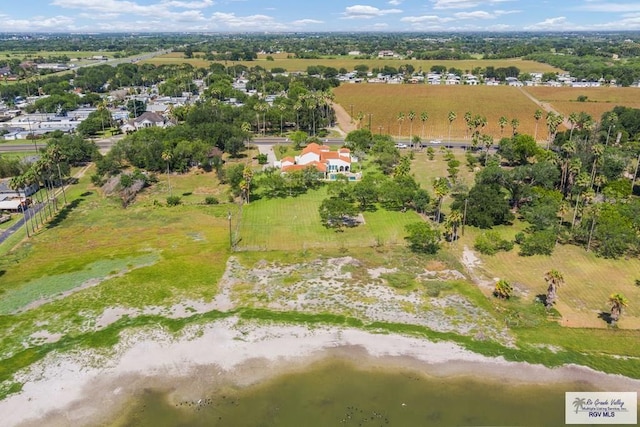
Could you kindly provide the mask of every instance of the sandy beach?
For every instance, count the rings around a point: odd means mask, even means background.
[[[98,355],[87,351],[61,355],[51,355],[17,377],[24,382],[23,391],[0,402],[0,412],[5,426],[72,426],[95,425],[108,420],[141,390],[151,388],[169,392],[175,401],[201,398],[207,390],[226,384],[247,386],[286,372],[301,370],[313,363],[328,357],[339,357],[358,361],[359,365],[415,369],[429,375],[445,377],[467,375],[515,383],[558,383],[578,381],[591,384],[601,390],[640,391],[640,381],[617,375],[609,375],[579,366],[567,366],[551,369],[538,365],[508,362],[500,358],[490,358],[470,352],[452,343],[438,343],[394,334],[380,335],[348,328],[260,325],[231,318],[188,329],[178,338],[160,332],[131,334],[124,337],[113,355]]]

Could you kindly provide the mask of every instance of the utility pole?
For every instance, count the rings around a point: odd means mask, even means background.
[[[231,224],[232,219],[232,215],[230,209],[228,212],[227,220],[228,218],[229,232],[229,240],[230,250],[233,250],[233,246],[232,229],[232,222]]]
[[[468,199],[465,199],[463,215],[462,230],[462,234],[464,237],[464,232],[466,223],[467,207],[468,203]]]

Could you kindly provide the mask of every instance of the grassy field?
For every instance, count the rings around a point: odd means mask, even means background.
[[[408,59],[404,60],[396,59],[356,59],[352,57],[325,57],[317,59],[303,59],[287,58],[287,54],[273,54],[274,61],[265,60],[267,55],[259,55],[257,60],[251,61],[216,61],[224,63],[228,66],[234,64],[240,64],[250,67],[258,65],[268,70],[275,68],[283,68],[289,72],[300,71],[306,71],[309,66],[321,65],[333,67],[337,69],[344,68],[350,71],[357,65],[365,64],[371,68],[389,66],[397,68],[402,65],[411,64],[418,70],[428,71],[433,65],[442,65],[448,68],[454,67],[466,71],[470,71],[476,67],[482,67],[493,66],[497,68],[502,67],[516,66],[523,72],[560,72],[561,70],[546,64],[517,59],[489,60],[474,59],[468,60],[414,60]],[[182,52],[173,52],[144,61],[156,65],[189,63],[197,67],[203,66],[207,67],[210,62],[200,58],[185,59]],[[194,56],[202,55],[202,53],[195,53]]]
[[[421,219],[416,213],[379,211],[363,213],[364,225],[338,232],[321,227],[317,208],[327,192],[325,187],[295,198],[254,200],[240,210],[233,204],[203,205],[204,197],[214,195],[224,202],[228,192],[211,173],[161,174],[156,185],[146,190],[135,203],[124,210],[117,199],[105,199],[90,183],[91,170],[67,192],[70,204],[33,238],[18,244],[24,238],[19,233],[0,246],[0,328],[3,344],[0,350],[0,383],[11,378],[11,374],[45,356],[49,352],[114,346],[123,331],[142,328],[164,328],[171,331],[233,314],[251,320],[358,326],[376,331],[398,332],[441,340],[451,340],[483,354],[552,365],[571,362],[640,377],[637,359],[611,358],[608,353],[639,358],[640,289],[632,283],[640,268],[640,260],[603,260],[572,246],[558,246],[553,257],[519,257],[516,250],[491,257],[481,256],[480,273],[487,278],[501,277],[518,284],[518,296],[509,302],[497,301],[484,289],[468,281],[439,282],[434,285],[446,295],[460,295],[489,313],[487,322],[510,326],[519,348],[508,348],[491,340],[476,340],[464,334],[438,332],[420,324],[379,322],[368,323],[348,313],[358,313],[360,301],[353,301],[353,311],[335,311],[327,301],[325,311],[287,312],[273,311],[249,304],[226,314],[213,311],[178,320],[167,318],[171,306],[195,300],[210,301],[216,294],[230,254],[228,212],[232,211],[232,232],[237,240],[237,255],[244,264],[272,262],[282,266],[349,255],[360,261],[349,270],[356,281],[367,277],[366,269],[397,268],[394,278],[401,280],[429,268],[464,270],[459,260],[464,246],[471,247],[479,231],[470,227],[456,244],[445,244],[435,257],[408,253],[404,240],[404,225]],[[560,289],[557,310],[563,315],[560,324],[548,320],[540,304],[534,302],[535,295],[546,291],[542,275],[551,267],[562,271],[567,283]],[[597,314],[607,309],[606,298],[613,291],[623,292],[632,302],[619,323],[620,330],[608,330]],[[431,178],[444,174],[443,154],[437,149],[435,161],[427,161],[425,152],[417,152],[412,164],[416,179],[431,192]],[[128,309],[133,314],[103,328],[98,321],[108,308]],[[165,205],[170,183],[173,194],[181,195],[185,204],[171,208]],[[460,152],[455,154],[462,162],[460,180],[468,183],[473,179]],[[18,385],[5,383],[0,386],[0,397]],[[511,239],[515,229],[498,229]],[[543,349],[549,345],[563,347],[561,351]],[[352,297],[361,285],[351,284]]]
[[[262,199],[244,206],[241,226],[239,230],[240,240],[238,246],[238,250],[289,250],[293,251],[309,249],[335,249],[351,247],[373,246],[378,244],[387,245],[404,244],[404,225],[419,220],[418,216],[411,212],[390,212],[382,210],[362,214],[366,223],[354,228],[348,228],[341,232],[325,228],[321,224],[318,208],[323,199],[327,197],[325,187],[294,198],[278,199]]]
[[[585,112],[591,115],[595,120],[599,121],[603,113],[610,111],[615,107],[619,105],[634,108],[640,108],[640,89],[628,87],[626,88],[610,87],[592,88],[577,88],[563,87],[559,88],[543,87],[528,87],[523,89],[528,92],[539,100],[551,104],[558,111],[566,116],[574,112]],[[587,96],[587,102],[578,102],[577,98],[582,95]]]
[[[89,58],[100,55],[112,58],[114,54],[113,52],[95,51],[0,51],[0,58],[17,58],[23,60],[33,58],[42,57],[46,58],[52,56],[61,56],[65,55],[71,59],[76,58],[82,59]]]
[[[432,138],[447,139],[449,134],[448,112],[453,111],[457,116],[451,127],[451,138],[458,140],[468,137],[464,113],[469,112],[473,115],[479,114],[487,117],[487,125],[482,132],[493,135],[496,140],[500,138],[501,132],[498,122],[499,117],[504,116],[509,120],[516,118],[520,121],[518,132],[534,135],[535,121],[533,116],[538,106],[516,88],[505,86],[437,86],[415,85],[361,84],[346,84],[334,89],[336,102],[343,106],[346,111],[356,116],[361,111],[365,117],[361,126],[368,126],[368,115],[371,114],[371,128],[374,133],[381,132],[399,136],[400,128],[397,118],[399,113],[405,113],[405,118],[401,127],[401,135],[408,137],[412,126],[406,116],[412,109],[416,114],[412,127],[413,134],[428,140]],[[421,112],[426,112],[429,116],[423,131],[420,116]],[[538,139],[546,134],[545,125],[541,122],[538,128]],[[511,127],[507,125],[502,135],[511,135]]]

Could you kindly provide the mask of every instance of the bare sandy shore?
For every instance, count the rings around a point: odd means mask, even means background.
[[[113,418],[133,396],[148,388],[169,392],[176,401],[202,398],[209,391],[219,385],[247,386],[283,373],[304,369],[314,362],[333,356],[355,360],[361,365],[415,369],[429,375],[447,377],[468,375],[514,383],[559,383],[579,381],[592,384],[599,390],[640,391],[640,381],[616,375],[603,374],[584,367],[573,366],[551,369],[536,365],[508,362],[500,358],[490,358],[470,352],[452,343],[438,343],[394,334],[380,335],[353,329],[329,327],[312,329],[302,326],[259,325],[230,318],[190,329],[180,339],[161,333],[139,333],[124,337],[115,355],[105,357],[86,352],[51,356],[18,377],[25,383],[23,391],[0,402],[0,411],[3,426],[73,426],[96,425]]]

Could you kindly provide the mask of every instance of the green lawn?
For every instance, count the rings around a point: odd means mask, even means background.
[[[325,187],[294,198],[276,199],[262,199],[244,206],[241,225],[240,224],[238,250],[297,250],[315,248],[334,248],[372,246],[377,244],[388,245],[404,244],[404,225],[420,220],[419,216],[412,212],[393,212],[380,209],[374,212],[365,212],[363,215],[365,223],[353,228],[348,228],[340,232],[322,226],[318,210],[320,204],[327,196]]]

